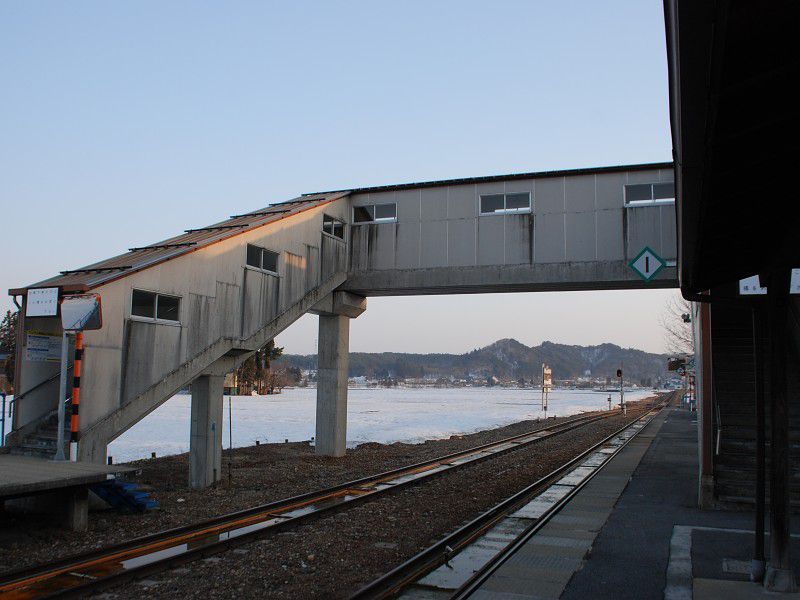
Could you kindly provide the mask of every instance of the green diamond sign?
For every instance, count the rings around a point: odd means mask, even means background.
[[[645,247],[628,265],[645,281],[649,281],[662,269],[666,266],[666,262],[660,257],[649,247]]]

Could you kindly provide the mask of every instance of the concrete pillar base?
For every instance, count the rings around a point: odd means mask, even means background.
[[[349,317],[341,315],[320,315],[319,320],[319,333],[315,452],[320,455],[340,457],[346,453],[347,395],[348,364],[349,360]]]
[[[190,467],[190,486],[195,489],[202,489],[217,482],[221,477],[223,409],[223,395],[224,375],[201,375],[191,385],[191,396]]]
[[[775,592],[788,593],[797,592],[797,587],[794,573],[792,569],[784,569],[771,566],[768,566],[764,578],[764,588],[769,591]]]
[[[713,476],[707,475],[703,475],[700,480],[699,499],[699,507],[704,510],[709,510],[715,508],[716,501],[714,495],[714,481]]]
[[[74,490],[67,491],[64,503],[64,513],[63,522],[65,527],[73,531],[80,532],[88,531],[89,492],[87,487],[82,487]]]
[[[43,518],[69,530],[81,532],[88,530],[89,496],[88,487],[66,488],[55,490],[32,496],[28,496],[0,501],[0,505],[4,505],[3,510],[13,513],[36,514]]]
[[[315,305],[310,312],[319,315],[319,329],[315,452],[319,455],[339,457],[344,455],[346,450],[347,397],[349,354],[349,320],[357,317],[366,310],[366,298],[347,292],[335,292]]]
[[[751,559],[750,576],[750,581],[753,582],[760,583],[764,581],[765,571],[765,562],[762,560]]]
[[[107,442],[95,439],[87,436],[87,438],[80,438],[78,445],[78,460],[82,462],[88,462],[98,464],[107,464]]]

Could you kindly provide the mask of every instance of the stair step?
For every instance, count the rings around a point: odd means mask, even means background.
[[[154,499],[150,497],[150,492],[144,489],[140,489],[137,483],[114,479],[91,487],[92,491],[114,508],[121,510],[136,511],[141,512],[158,508],[158,502]]]
[[[55,449],[51,450],[35,447],[32,448],[23,446],[14,446],[9,449],[9,453],[15,455],[30,456],[44,458],[53,458],[55,454]]]
[[[56,441],[44,440],[27,438],[22,441],[21,446],[25,447],[36,448],[51,448],[55,449],[57,445]]]

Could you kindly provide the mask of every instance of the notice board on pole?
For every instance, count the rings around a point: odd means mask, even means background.
[[[549,394],[552,390],[552,371],[550,367],[545,365],[543,368],[543,391]]]
[[[25,360],[33,362],[59,362],[61,357],[61,336],[50,334],[43,332],[32,332],[26,333]]]

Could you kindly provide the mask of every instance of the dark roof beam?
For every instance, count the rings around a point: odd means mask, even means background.
[[[721,88],[720,93],[726,96],[739,94],[748,92],[751,90],[763,90],[766,84],[773,84],[792,76],[793,72],[797,69],[797,61],[793,61],[792,63],[769,69],[735,80],[726,82]]]
[[[185,230],[185,233],[208,232],[208,231],[225,230],[239,228],[244,228],[250,225],[246,223],[247,224],[227,225],[213,226],[190,229]]]
[[[772,173],[783,168],[792,168],[790,158],[785,151],[788,147],[776,148],[772,151],[765,148],[757,154],[752,151],[746,151],[747,159],[741,156],[746,152],[742,149],[751,147],[756,143],[744,143],[732,144],[726,147],[716,149],[715,165],[718,165],[713,174],[715,182],[723,178],[727,178],[740,181],[744,178],[742,168],[744,167],[751,172],[762,170],[765,174]],[[767,185],[769,181],[759,181],[753,185]]]
[[[87,268],[71,270],[61,271],[59,272],[63,275],[83,274],[94,273],[101,273],[125,270],[133,268],[131,265],[127,265],[125,266],[107,267]]]
[[[137,247],[129,248],[130,252],[153,250],[167,249],[187,247],[196,245],[196,242],[184,242],[182,243],[157,244],[141,247]]]
[[[243,214],[231,215],[230,218],[235,219],[253,217],[259,217],[290,212],[292,209],[287,208],[285,209],[267,210]]]

